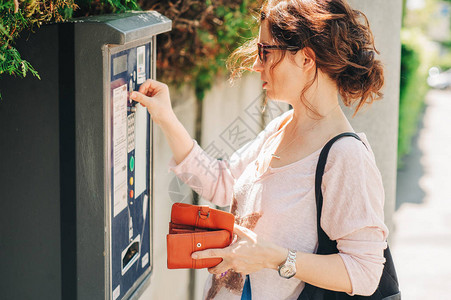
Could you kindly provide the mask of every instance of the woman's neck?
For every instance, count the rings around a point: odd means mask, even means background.
[[[328,136],[337,132],[349,131],[353,131],[352,127],[343,112],[337,101],[337,102],[324,108],[319,112],[321,116],[314,115],[311,111],[307,111],[307,108],[303,107],[300,111],[293,107],[293,113],[291,121],[287,125],[286,129],[289,136],[307,136],[314,134],[319,136],[326,135]]]
[[[352,127],[341,109],[339,105],[338,93],[338,89],[334,81],[320,71],[319,70],[317,80],[305,93],[304,98],[311,105],[311,109],[307,108],[305,104],[299,99],[293,99],[293,101],[288,101],[293,108],[293,113],[292,118],[286,128],[290,133],[303,136],[307,136],[312,132],[324,134],[347,130],[352,130]]]

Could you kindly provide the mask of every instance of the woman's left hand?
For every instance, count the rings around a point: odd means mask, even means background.
[[[264,268],[273,268],[278,265],[280,257],[284,258],[288,250],[282,248],[258,238],[256,233],[242,226],[235,224],[234,227],[234,232],[237,236],[237,240],[227,247],[222,249],[209,249],[192,253],[192,258],[199,259],[220,257],[224,260],[216,266],[208,269],[209,272],[213,274],[221,274],[231,269],[236,272],[245,275],[258,271]]]

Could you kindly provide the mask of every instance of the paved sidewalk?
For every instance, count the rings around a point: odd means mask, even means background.
[[[391,237],[391,249],[396,266],[403,300],[430,299],[451,299],[451,91],[443,91],[431,90],[427,96],[423,121],[418,134],[414,141],[412,152],[405,160],[405,167],[398,172],[397,198],[397,205],[398,209],[394,216],[395,230]]]

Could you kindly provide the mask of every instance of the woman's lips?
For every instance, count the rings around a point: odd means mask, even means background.
[[[265,88],[267,86],[267,82],[264,82],[262,86],[262,88]]]

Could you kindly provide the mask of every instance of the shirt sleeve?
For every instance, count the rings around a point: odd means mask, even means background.
[[[276,129],[281,121],[281,115],[270,122],[263,131],[258,134],[257,137],[247,143],[231,155],[229,160],[221,160],[213,158],[198,145],[197,141],[193,139],[193,148],[181,162],[177,165],[172,155],[168,165],[168,170],[174,172],[177,177],[188,185],[201,196],[212,203],[221,207],[230,205],[233,193],[233,186],[235,182],[243,172],[247,165],[256,158],[264,142]]]
[[[374,156],[370,147],[366,148],[362,142],[352,138],[343,138],[335,143],[330,150],[325,169],[322,186],[323,196],[323,205],[321,221],[321,226],[330,239],[337,241],[337,247],[345,265],[352,285],[352,291],[350,295],[372,295],[377,288],[381,277],[385,260],[383,253],[387,245],[386,241],[388,234],[388,229],[384,223],[384,192],[381,175],[376,165]]]

